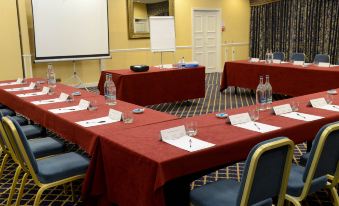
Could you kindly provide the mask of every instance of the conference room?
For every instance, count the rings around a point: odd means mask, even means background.
[[[339,0],[93,0],[0,0],[0,9],[0,205],[121,206],[285,206],[339,206],[338,188],[339,174]]]

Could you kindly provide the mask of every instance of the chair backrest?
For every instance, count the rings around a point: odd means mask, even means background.
[[[326,54],[317,54],[314,59],[314,63],[313,61],[314,64],[319,64],[320,62],[329,63],[330,63],[330,56]]]
[[[10,137],[3,123],[3,117],[0,116],[0,145],[4,152],[9,155],[11,156],[15,163],[19,164],[19,163],[16,157],[13,146],[12,145],[12,140],[11,142]]]
[[[306,60],[305,55],[304,53],[293,53],[291,57],[291,60],[294,61],[304,61],[305,63],[305,58]]]
[[[306,164],[305,171],[303,175],[303,181],[306,182],[307,178],[314,179],[323,176],[330,175],[334,175],[337,169],[339,160],[339,121],[337,122],[331,123],[324,126],[319,130],[313,142],[309,157]]]
[[[273,59],[275,59],[283,61],[285,60],[285,54],[282,52],[274,52],[273,55]]]
[[[248,156],[245,165],[239,195],[237,199],[237,205],[251,205],[273,197],[279,196],[279,200],[278,205],[282,205],[284,200],[288,181],[289,173],[292,161],[294,144],[291,140],[285,137],[280,137],[262,142],[253,147]]]
[[[30,147],[26,137],[20,126],[16,121],[16,120],[11,117],[4,117],[3,120],[3,125],[7,133],[10,140],[12,140],[11,143],[13,149],[19,164],[24,171],[31,174],[34,177],[36,177],[36,173],[38,173],[38,168],[36,160],[34,155]]]

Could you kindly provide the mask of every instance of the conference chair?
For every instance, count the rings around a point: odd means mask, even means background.
[[[0,103],[0,109],[2,109],[6,108],[6,106]]]
[[[301,206],[300,202],[306,198],[308,194],[312,193],[324,188],[328,188],[330,190],[333,197],[335,206],[339,206],[339,201],[338,194],[335,187],[338,182],[339,174],[339,122],[335,122],[324,126],[320,129],[315,138],[312,145],[307,162],[305,167],[300,166],[293,164],[291,170],[288,185],[286,199],[290,202],[297,206]]]
[[[291,60],[292,62],[297,61],[304,61],[305,63],[306,58],[304,53],[293,53],[291,56]]]
[[[36,158],[40,158],[42,157],[60,153],[63,152],[64,148],[64,144],[61,142],[51,137],[43,137],[45,138],[40,138],[29,140],[28,141],[29,145],[32,150],[33,153]],[[0,157],[4,154],[0,168],[0,178],[2,175],[5,167],[10,157],[14,160],[16,160],[10,141],[9,137],[5,130],[3,126],[2,119],[0,119]],[[14,118],[13,121],[15,121]]]
[[[29,143],[19,124],[9,117],[4,117],[3,120],[4,126],[11,139],[13,139],[12,146],[19,165],[16,171],[13,183],[13,185],[15,181],[16,183],[22,169],[24,173],[19,190],[19,193],[16,202],[19,206],[23,192],[25,186],[29,175],[32,177],[33,181],[39,188],[33,205],[38,206],[39,204],[42,193],[47,189],[72,182],[73,181],[84,178],[89,162],[88,158],[74,152],[65,153],[39,159],[36,159],[31,148],[30,149]],[[11,189],[15,189],[14,184]],[[73,193],[72,186],[71,188]],[[74,192],[73,197],[74,199]]]
[[[282,52],[274,52],[273,55],[273,59],[284,61],[285,59],[285,54]]]
[[[25,118],[21,116],[16,116],[16,113],[12,110],[11,110],[8,108],[3,108],[1,109],[0,110],[0,117],[5,116],[12,116],[17,120],[20,125],[26,125],[28,124],[28,120]]]
[[[46,129],[42,127],[35,125],[27,125],[28,121],[24,117],[16,116],[15,116],[10,117],[17,121],[18,122],[25,134],[27,138],[31,139],[44,136],[46,135]],[[0,114],[0,121],[4,116],[6,116],[1,113]]]
[[[330,56],[325,54],[317,54],[314,59],[314,63],[313,61],[314,64],[319,64],[321,62],[326,63],[330,63]]]
[[[254,206],[272,206],[272,197],[278,197],[278,206],[282,206],[284,203],[289,173],[291,165],[293,153],[294,143],[289,139],[285,137],[281,137],[262,142],[253,147],[247,158],[241,182],[237,182],[236,180],[220,180],[200,187],[191,191],[190,195],[192,204],[196,206],[245,206],[249,205]]]

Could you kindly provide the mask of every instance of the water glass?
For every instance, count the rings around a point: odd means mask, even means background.
[[[299,109],[299,102],[295,101],[292,101],[290,104],[293,112],[297,112]]]
[[[128,112],[124,112],[122,115],[123,122],[127,124],[132,123],[133,123],[134,119],[133,117],[133,113],[130,111],[126,111]]]
[[[91,100],[90,102],[90,106],[88,108],[89,111],[96,111],[98,108],[97,100]]]
[[[256,107],[256,108],[250,110],[249,113],[250,117],[252,121],[256,121],[259,120],[259,108]]]
[[[193,137],[197,135],[198,131],[197,126],[197,122],[193,121],[189,121],[191,122],[186,122],[185,126],[186,132],[187,135],[191,137]]]
[[[325,98],[325,99],[328,104],[332,104],[333,102],[333,96],[329,94],[327,94]]]

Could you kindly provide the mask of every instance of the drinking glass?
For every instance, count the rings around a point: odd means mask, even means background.
[[[132,123],[133,123],[134,119],[133,117],[133,113],[130,111],[126,111],[128,112],[124,112],[122,115],[123,122],[127,124]]]
[[[88,109],[90,111],[96,111],[98,108],[97,100],[91,100],[90,103],[90,105]]]
[[[333,96],[329,94],[327,94],[325,98],[325,99],[328,104],[332,104],[333,102]]]
[[[197,135],[198,131],[197,126],[197,122],[193,121],[189,121],[191,122],[186,122],[185,126],[186,132],[187,135],[191,137],[193,137]]]
[[[256,106],[256,108],[250,110],[249,113],[250,117],[252,121],[256,121],[259,120],[259,110]]]
[[[297,112],[299,109],[299,102],[295,101],[292,101],[290,104],[293,112]]]

